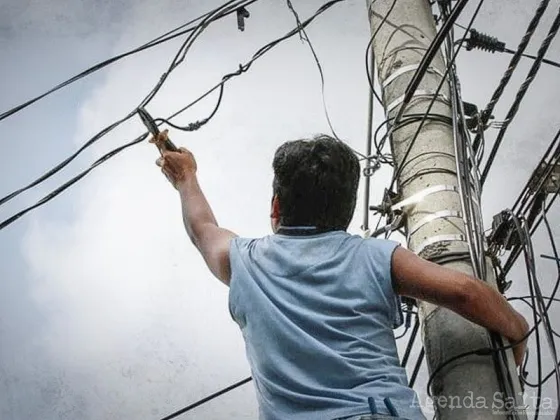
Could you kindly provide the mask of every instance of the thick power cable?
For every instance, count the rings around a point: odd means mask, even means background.
[[[531,210],[535,206],[537,195],[536,191],[541,191],[556,166],[560,164],[560,129],[559,129],[550,144],[524,188],[516,200],[512,208],[512,213],[519,217],[526,217]],[[521,252],[521,246],[516,245],[510,253],[502,269],[501,277],[503,278],[510,271]],[[531,227],[531,234],[533,234],[539,226],[542,221],[542,215],[539,214]],[[545,206],[547,212],[560,194],[560,190],[555,193]]]
[[[481,175],[481,184],[484,185],[486,178],[505,135],[507,129],[517,114],[520,105],[524,97],[539,71],[542,61],[550,46],[552,41],[556,36],[560,28],[560,8],[555,18],[547,35],[540,47],[537,54],[537,58],[534,62],[528,74],[526,79],[517,92],[516,97],[509,110],[505,119],[505,124],[501,129],[495,142],[492,148],[489,156]]]
[[[441,28],[437,33],[423,57],[417,69],[411,79],[405,91],[404,99],[396,118],[397,122],[401,118],[405,111],[405,109],[412,99],[419,85],[427,71],[433,59],[438,52],[443,43],[452,29],[454,24],[469,1],[470,0],[458,0],[456,4],[451,11],[448,18],[444,22]]]
[[[248,377],[223,389],[204,398],[196,402],[173,413],[161,419],[162,420],[171,420],[181,415],[210,401],[231,391],[251,381],[253,377]]]
[[[186,53],[200,34],[210,23],[222,18],[233,12],[241,6],[257,0],[246,0],[241,2],[238,0],[231,0],[219,8],[207,14],[205,18],[193,30],[178,50],[168,69],[163,74],[155,86],[141,102],[141,103],[126,115],[115,122],[104,128],[92,137],[72,154],[54,167],[27,185],[16,190],[1,198],[0,199],[0,205],[9,201],[26,191],[38,185],[53,176],[69,164],[84,151],[90,147],[100,139],[121,124],[135,116],[137,108],[141,106],[146,106],[153,98],[161,88],[169,76],[183,61]],[[224,9],[224,13],[218,14]]]
[[[397,3],[397,0],[393,0],[393,2],[374,33],[372,34],[366,47],[365,60],[366,72],[367,78],[371,91],[381,106],[383,106],[383,101],[376,92],[374,86],[373,73],[373,49],[372,45],[377,35],[389,17]],[[370,14],[372,5],[378,0],[373,0],[370,4],[368,8],[368,14]],[[370,60],[369,56],[370,52],[372,56]]]
[[[208,12],[159,36],[138,47],[96,64],[83,71],[37,96],[0,114],[0,122],[12,115],[13,115],[55,92],[107,66],[130,56],[170,41],[195,30],[195,28],[186,28],[190,25],[208,16],[213,12]],[[251,0],[245,7],[249,4],[258,0]],[[234,10],[229,13],[233,13]]]
[[[24,209],[0,223],[0,231],[31,211],[45,204],[54,198],[88,174],[100,165],[133,145],[137,144],[147,137],[147,132],[131,142],[117,148],[109,152],[96,161],[91,166],[45,196],[36,203]],[[240,66],[238,70],[223,77],[221,81],[202,95],[189,104],[174,113],[165,119],[159,119],[159,124],[176,117],[219,88],[229,80],[234,77],[238,76],[249,70],[252,64],[281,42],[291,37],[299,32],[297,27],[283,36],[267,44],[256,52],[248,62]],[[315,14],[302,23],[303,28],[307,26],[319,16],[331,7],[345,0],[331,0],[319,8]]]
[[[402,162],[406,161],[425,123],[429,118],[430,112],[438,97],[440,91],[447,80],[448,75],[454,65],[458,55],[462,48],[460,44],[456,49],[451,59],[448,64],[440,82],[420,123],[401,160]],[[454,21],[459,15],[452,13],[459,5],[458,3],[451,13],[449,18],[446,20],[447,24],[444,24],[438,33],[437,39],[440,35],[444,41],[452,27]],[[474,23],[483,5],[485,0],[480,0],[472,16],[467,29],[465,32],[465,36]],[[398,123],[408,103],[404,101],[395,119],[395,124],[391,128],[388,135],[391,135],[394,128]],[[404,165],[400,164],[394,172],[392,178],[390,189],[392,189],[396,181],[402,172]],[[417,78],[418,84],[426,70]],[[429,49],[436,46],[435,38]],[[420,66],[414,75],[419,74]],[[412,86],[412,79],[408,86]],[[431,62],[431,59],[427,64],[428,66]],[[452,21],[452,15],[454,20]]]
[[[527,47],[539,24],[541,19],[545,12],[551,0],[542,0],[536,10],[534,15],[529,24],[526,31],[517,48],[516,52],[511,59],[507,69],[499,83],[484,111],[482,113],[482,122],[484,126],[489,119],[497,103],[501,97],[520,61]],[[475,150],[478,148],[481,140],[481,135],[477,135],[473,143]]]
[[[324,114],[332,134],[335,139],[339,141],[342,141],[335,131],[328,111],[325,92],[325,79],[323,69],[315,49],[305,29],[305,27],[302,23],[297,12],[291,2],[291,0],[287,0],[288,7],[293,14],[295,18],[299,33],[300,33],[300,39],[305,43],[307,43],[312,54],[320,76],[321,90]],[[364,155],[348,145],[357,156],[364,157]]]

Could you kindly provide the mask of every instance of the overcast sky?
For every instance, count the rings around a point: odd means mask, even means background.
[[[249,375],[242,338],[227,309],[227,288],[214,280],[184,233],[177,196],[154,164],[157,154],[154,146],[144,143],[108,162],[60,197],[0,232],[0,420],[107,419],[156,419]],[[308,48],[295,37],[272,50],[247,73],[227,85],[221,107],[213,120],[196,133],[169,132],[174,142],[192,149],[198,161],[200,182],[221,224],[243,236],[268,235],[273,153],[283,141],[329,131],[324,115],[319,74]],[[0,0],[0,113],[24,101],[97,62],[138,45],[221,4],[217,1],[176,0],[100,2]],[[133,56],[55,94],[0,123],[2,139],[0,197],[29,182],[75,150],[97,131],[133,109],[159,78],[180,45],[180,40]],[[295,20],[283,1],[261,1],[251,6],[245,32],[238,31],[234,15],[209,27],[148,108],[156,116],[166,116],[192,100],[252,56],[257,49],[292,28]],[[325,71],[327,107],[337,134],[359,150],[364,150],[368,91],[363,57],[370,33],[364,0],[347,0],[324,13],[308,30]],[[484,197],[484,211],[487,228],[493,214],[511,205],[560,124],[560,70],[544,65],[508,133],[489,178]],[[464,51],[458,60],[464,99],[484,107],[511,57]],[[499,37],[514,50],[535,8],[538,0],[512,0],[507,2],[487,1],[475,27]],[[34,201],[108,151],[144,132],[136,117],[101,140],[59,176],[0,208],[0,221]],[[186,419],[255,419],[257,411],[252,385],[248,385],[182,417]],[[531,63],[524,60],[494,115],[501,120]],[[185,124],[206,117],[217,99],[213,95],[176,120]],[[535,53],[559,6],[554,0],[529,50]],[[554,264],[538,259],[545,294],[555,278]],[[510,277],[515,282],[508,296],[526,294],[526,280],[521,266]],[[390,175],[386,168],[373,178],[373,201],[379,200]],[[309,16],[324,2],[319,0],[293,0],[302,18]],[[542,232],[537,237],[536,254],[551,253]],[[548,58],[560,60],[560,40],[554,40]],[[560,216],[557,205],[550,217],[558,239]],[[350,231],[360,233],[361,201]],[[423,395],[426,376],[424,372],[417,388]],[[554,396],[553,380],[545,395]],[[472,6],[460,20],[466,24]],[[382,112],[377,112],[376,123],[383,121]],[[552,310],[552,319],[558,319],[559,310]],[[550,358],[545,357],[547,371],[551,369]],[[533,357],[531,379],[535,381]]]

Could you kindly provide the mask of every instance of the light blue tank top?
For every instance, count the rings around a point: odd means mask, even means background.
[[[231,274],[229,305],[232,316],[240,327],[245,340],[247,356],[255,383],[260,410],[260,418],[264,420],[324,420],[369,413],[368,397],[373,397],[379,413],[389,414],[383,401],[388,396],[400,416],[412,420],[425,419],[420,410],[415,392],[407,386],[406,371],[401,368],[392,329],[402,322],[399,302],[391,283],[391,255],[398,244],[391,241],[361,238],[341,230],[309,236],[290,236],[277,234],[258,239],[234,238],[230,248]]]

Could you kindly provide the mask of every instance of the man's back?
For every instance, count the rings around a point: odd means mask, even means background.
[[[272,230],[278,234],[287,229],[291,236],[277,235],[257,240],[239,239],[235,233],[219,226],[196,178],[197,165],[190,151],[164,152],[158,164],[180,194],[185,229],[214,276],[228,286],[231,282],[230,311],[242,328],[260,399],[261,411],[266,419],[325,419],[366,411],[365,400],[384,410],[380,400],[389,397],[401,416],[417,419],[423,417],[418,407],[410,407],[415,395],[407,386],[404,371],[399,367],[392,331],[395,293],[449,309],[471,321],[501,335],[511,342],[517,366],[521,364],[530,332],[528,322],[508,302],[496,288],[467,274],[439,266],[389,242],[352,237],[346,233],[354,212],[360,175],[360,164],[352,149],[340,141],[323,135],[310,140],[299,140],[285,143],[277,149],[273,161],[274,177],[270,216]],[[315,226],[320,230],[332,232],[316,236],[293,237],[295,231],[281,226],[300,226],[299,230],[308,232]],[[165,141],[165,133],[161,133],[158,141]]]
[[[365,240],[342,231],[300,236],[278,234],[259,239],[233,239],[230,250],[231,273],[230,290],[230,312],[243,331],[263,418],[268,419],[331,419],[370,412],[368,398],[373,398],[380,413],[388,413],[383,400],[388,397],[400,416],[411,419],[424,418],[415,401],[415,393],[407,385],[406,373],[400,366],[392,329],[400,320],[400,308],[391,284],[391,257],[397,243],[373,239]]]

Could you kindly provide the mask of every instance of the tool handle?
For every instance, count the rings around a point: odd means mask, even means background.
[[[178,152],[179,150],[175,144],[168,138],[163,142],[163,143],[165,150],[174,152]]]

